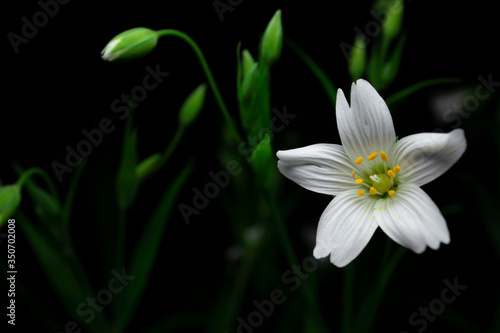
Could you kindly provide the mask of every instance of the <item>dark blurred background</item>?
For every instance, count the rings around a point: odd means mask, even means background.
[[[138,127],[141,159],[165,148],[177,128],[177,112],[184,99],[195,87],[206,79],[194,54],[186,44],[174,38],[162,38],[152,54],[136,62],[123,64],[107,63],[100,59],[100,51],[112,37],[126,29],[141,26],[157,29],[171,28],[180,30],[191,36],[203,50],[231,113],[237,118],[236,89],[236,46],[239,41],[256,56],[261,35],[275,11],[281,8],[285,35],[293,39],[324,69],[336,86],[348,94],[351,84],[346,61],[339,46],[343,42],[352,44],[356,27],[363,27],[374,18],[370,15],[372,2],[336,1],[327,2],[253,1],[244,0],[220,20],[211,1],[72,1],[60,6],[57,14],[15,53],[7,37],[8,32],[20,34],[23,16],[29,19],[41,9],[36,0],[3,3],[3,104],[0,123],[3,155],[0,171],[1,184],[12,184],[18,179],[10,165],[14,160],[26,168],[39,165],[55,177],[50,164],[54,161],[64,162],[67,144],[74,148],[83,137],[82,130],[96,128],[103,117],[111,118],[116,127],[92,153],[77,197],[72,228],[77,249],[97,291],[109,278],[108,254],[102,245],[112,241],[113,229],[103,217],[98,217],[99,206],[107,203],[98,193],[113,186],[124,124],[111,110],[112,102],[141,82],[148,66],[169,72],[170,76],[141,103],[133,116]],[[413,133],[464,128],[469,147],[460,161],[447,174],[423,188],[442,209],[447,209],[446,219],[451,233],[451,243],[437,251],[427,250],[421,255],[407,253],[392,278],[376,321],[377,332],[416,331],[408,323],[408,316],[440,295],[444,279],[452,280],[456,277],[468,287],[444,314],[455,319],[463,317],[483,328],[489,327],[499,295],[497,266],[499,261],[485,226],[481,197],[467,179],[470,174],[476,175],[489,191],[482,194],[497,196],[498,147],[491,131],[499,103],[497,90],[461,123],[445,121],[441,113],[460,103],[481,83],[478,77],[500,81],[497,12],[493,4],[486,1],[440,3],[414,0],[405,2],[404,28],[408,36],[398,77],[381,95],[386,98],[403,88],[426,79],[442,77],[460,77],[463,83],[430,87],[411,96],[392,110],[397,134],[400,138]],[[209,313],[223,282],[232,276],[237,265],[228,253],[237,248],[220,201],[215,200],[186,226],[178,209],[174,211],[167,228],[152,278],[129,332],[140,332],[167,315],[177,313]],[[321,85],[302,62],[288,47],[284,46],[282,57],[272,72],[272,106],[281,109],[285,106],[298,117],[273,142],[275,151],[316,143],[340,143],[333,108]],[[159,195],[192,155],[197,158],[197,165],[178,202],[191,202],[193,187],[201,187],[209,180],[208,172],[222,170],[215,153],[220,145],[223,119],[213,96],[209,92],[202,115],[188,130],[166,169],[144,188],[128,225],[128,241],[133,245]],[[286,224],[299,258],[311,257],[317,220],[331,198],[300,189],[286,180],[286,190],[299,191],[302,199]],[[70,320],[50,288],[29,246],[18,228],[18,279],[54,318]],[[322,313],[332,332],[337,331],[340,306],[341,275],[336,267],[324,261],[318,270]],[[249,284],[240,313],[245,316],[253,310],[252,300],[265,300],[274,288],[286,289],[279,277],[290,267],[281,254],[276,256],[275,267],[256,270],[271,276],[261,284]],[[27,328],[38,331],[50,331],[36,305],[19,294],[16,329]],[[381,251],[386,236],[379,230],[358,260],[358,267],[373,268],[373,276],[363,275],[357,278],[362,293],[376,273],[370,252]],[[270,332],[287,323],[294,332],[294,312],[287,311],[288,303],[255,331]],[[425,332],[455,331],[452,325],[440,316]],[[72,174],[66,174],[58,189],[65,194]],[[289,293],[290,303],[300,302],[299,293]],[[28,212],[31,203],[27,200],[21,205]]]

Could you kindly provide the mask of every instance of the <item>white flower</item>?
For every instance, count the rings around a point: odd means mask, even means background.
[[[317,144],[300,148],[277,152],[279,170],[285,176],[308,190],[335,196],[320,217],[314,254],[317,259],[330,255],[331,262],[341,268],[355,259],[367,244],[378,226],[397,243],[418,253],[423,252],[427,246],[437,250],[441,243],[449,244],[450,238],[446,222],[432,199],[419,187],[432,181],[448,170],[462,155],[467,147],[463,130],[457,129],[449,133],[422,133],[408,136],[397,141],[391,115],[387,106],[375,89],[366,80],[359,80],[351,87],[351,108],[340,88],[337,93],[336,118],[342,145],[332,144]]]

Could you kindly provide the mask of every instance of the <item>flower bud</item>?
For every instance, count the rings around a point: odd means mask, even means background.
[[[21,201],[21,193],[19,185],[8,185],[0,187],[0,227],[10,218],[17,209]]]
[[[103,60],[112,62],[113,61],[125,61],[132,60],[143,57],[153,50],[156,47],[158,39],[158,34],[154,31],[148,28],[138,27],[123,32],[114,37],[104,48],[101,53]]]
[[[246,49],[242,51],[242,77],[245,78],[252,68],[254,66],[255,62],[250,52]]]
[[[358,34],[355,41],[354,46],[351,52],[349,66],[349,71],[353,82],[360,78],[363,74],[365,69],[366,59],[366,47],[364,38]]]
[[[204,100],[206,93],[206,84],[201,84],[187,97],[179,112],[179,122],[182,126],[186,126],[192,123],[199,113],[203,106]]]
[[[393,0],[388,3],[387,14],[383,24],[383,36],[388,40],[392,40],[398,34],[400,30],[403,17],[403,0]]]
[[[143,181],[143,180],[152,175],[157,171],[159,167],[159,163],[161,159],[161,154],[157,153],[148,157],[142,161],[137,165],[135,170],[137,177],[139,180],[139,182]]]
[[[262,60],[265,64],[269,66],[276,62],[279,58],[281,53],[283,41],[283,31],[281,19],[281,10],[277,10],[275,14],[270,21],[265,31],[261,40],[260,49],[260,55]]]

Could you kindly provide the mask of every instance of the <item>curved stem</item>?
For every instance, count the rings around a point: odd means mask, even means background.
[[[224,117],[229,124],[235,138],[239,142],[243,142],[243,141],[232,119],[216,84],[211,71],[205,58],[199,46],[195,43],[193,39],[186,34],[180,31],[172,29],[164,29],[156,31],[159,37],[168,36],[174,36],[179,38],[183,40],[189,44],[194,51],[198,58],[205,73],[212,90],[222,112]]]
[[[60,199],[57,191],[54,184],[51,179],[48,175],[43,169],[36,167],[35,167],[26,171],[21,175],[16,184],[17,186],[22,187],[24,184],[32,175],[37,174],[42,177],[45,182],[51,193],[59,204],[60,204]]]

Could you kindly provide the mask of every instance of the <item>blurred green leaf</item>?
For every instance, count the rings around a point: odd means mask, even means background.
[[[387,98],[385,104],[390,105],[394,104],[420,90],[430,86],[442,84],[453,83],[458,83],[462,80],[458,78],[438,78],[434,79],[431,79],[419,82],[408,87],[403,89]]]
[[[0,187],[0,229],[14,213],[17,209],[21,201],[21,190],[18,185],[14,184],[15,185],[7,185]]]
[[[139,182],[141,183],[146,179],[152,175],[158,170],[160,166],[161,156],[163,156],[159,153],[156,153],[146,158],[142,161],[136,166],[136,174]]]
[[[269,181],[274,172],[275,167],[275,163],[274,154],[272,150],[270,137],[267,133],[264,138],[257,146],[254,150],[251,156],[251,163],[254,170],[257,176],[258,182],[264,186],[271,185]]]
[[[305,51],[289,38],[285,38],[286,43],[297,55],[306,65],[316,77],[319,81],[323,87],[325,91],[329,97],[334,108],[336,105],[336,89],[334,85],[327,75]]]
[[[117,308],[116,314],[119,314],[116,325],[119,331],[124,329],[132,318],[142,295],[148,282],[167,223],[179,193],[194,168],[194,163],[190,162],[177,176],[173,182],[168,187],[155,209],[133,252],[128,271],[137,278],[124,290],[123,295],[119,295],[120,301],[114,303]]]
[[[88,297],[93,297],[96,295],[89,295],[84,292],[84,288],[79,284],[78,279],[69,262],[64,259],[62,253],[56,249],[50,241],[21,213],[18,219],[18,224],[24,232],[37,258],[42,269],[57,295],[70,314],[74,314],[79,304],[85,302]],[[103,332],[108,331],[108,324],[103,316],[97,314],[90,326],[93,332]],[[80,280],[86,276],[80,276]],[[83,321],[82,324],[87,325]]]
[[[123,211],[127,210],[133,202],[138,188],[138,179],[136,175],[136,169],[138,157],[137,156],[137,130],[133,130],[125,135],[123,144],[121,160],[116,179],[116,189],[117,201],[119,208]]]
[[[406,39],[406,34],[403,34],[399,39],[397,44],[394,49],[391,55],[389,60],[385,63],[382,69],[381,75],[382,79],[382,84],[383,88],[389,86],[391,82],[395,79],[398,73],[405,43]]]

